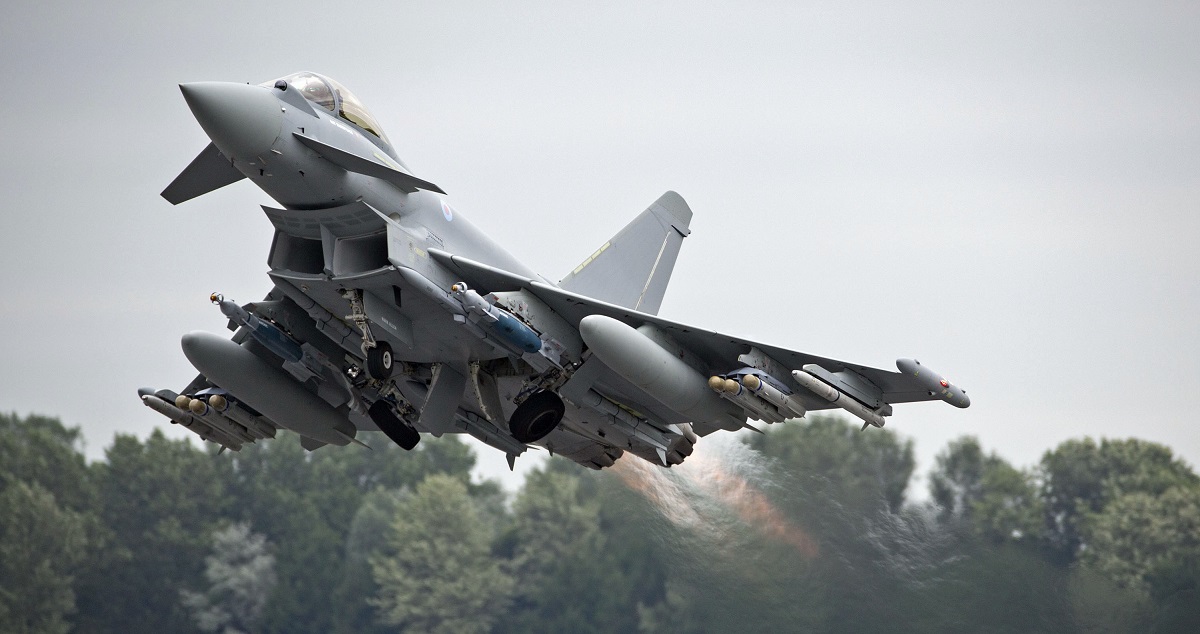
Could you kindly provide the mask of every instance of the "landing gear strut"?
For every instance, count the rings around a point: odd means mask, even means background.
[[[371,331],[365,308],[361,291],[357,289],[343,289],[342,296],[351,304],[352,314],[345,317],[354,323],[362,331],[362,340],[361,349],[367,361],[367,370],[370,377],[377,380],[384,381],[391,377],[394,361],[391,347],[387,342],[376,340]]]
[[[531,395],[515,410],[510,419],[509,424],[510,431],[515,439],[523,443],[532,443],[546,436],[560,423],[565,411],[565,407],[560,397],[552,391],[542,390]]]

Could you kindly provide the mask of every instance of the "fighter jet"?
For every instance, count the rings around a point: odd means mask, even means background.
[[[627,452],[665,468],[683,462],[703,436],[804,417],[810,411],[838,408],[880,428],[896,403],[941,400],[959,408],[970,405],[965,391],[913,359],[899,359],[895,372],[792,351],[682,324],[656,316],[693,214],[683,198],[669,190],[556,284],[529,269],[459,213],[439,186],[414,174],[401,160],[378,122],[348,89],[328,77],[304,71],[258,85],[212,82],[182,84],[183,97],[211,142],[161,194],[174,205],[247,178],[279,204],[262,208],[276,230],[267,258],[272,287],[264,300],[240,305],[215,293],[210,299],[228,319],[233,339],[195,331],[182,337],[183,353],[201,374],[180,392],[141,388],[142,403],[208,440],[234,451],[283,429],[299,434],[305,449],[362,442],[358,432],[378,430],[405,449],[413,449],[424,434],[466,433],[506,454],[509,462],[536,445],[595,470],[611,466]]]

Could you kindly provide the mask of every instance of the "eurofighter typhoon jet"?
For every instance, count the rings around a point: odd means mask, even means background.
[[[161,194],[174,205],[247,178],[279,204],[262,209],[276,229],[267,261],[272,288],[264,301],[240,305],[215,293],[211,299],[228,319],[233,339],[196,331],[182,336],[182,351],[201,374],[181,391],[139,389],[144,404],[207,440],[233,450],[286,429],[299,434],[306,449],[361,442],[358,432],[378,430],[406,450],[417,446],[421,434],[466,433],[506,454],[510,464],[534,444],[595,470],[610,466],[627,453],[668,468],[687,459],[700,436],[750,427],[748,419],[773,423],[836,407],[880,428],[896,403],[941,400],[963,409],[970,404],[965,391],[913,359],[899,359],[898,373],[792,351],[677,323],[656,316],[693,213],[679,195],[669,190],[556,284],[530,270],[456,211],[438,186],[411,173],[375,119],[353,94],[331,78],[305,71],[259,85],[207,82],[180,85],[186,102],[211,142]]]

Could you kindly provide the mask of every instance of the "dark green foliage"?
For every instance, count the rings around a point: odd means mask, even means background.
[[[53,495],[58,506],[78,512],[90,510],[95,491],[81,448],[81,434],[79,428],[67,428],[58,419],[35,415],[22,418],[14,414],[0,414],[0,490],[17,481],[37,484]]]
[[[1042,490],[1041,495],[1045,505],[1045,538],[1057,562],[1068,563],[1074,561],[1085,542],[1089,517],[1102,511],[1106,504],[1124,494],[1139,493],[1157,496],[1174,486],[1196,487],[1200,479],[1165,446],[1137,439],[1096,441],[1087,438],[1065,442],[1043,456],[1041,463]]]
[[[96,515],[94,505],[95,485],[81,451],[81,434],[79,428],[67,428],[57,419],[34,415],[23,418],[13,414],[0,414],[0,632],[66,632],[69,628],[68,616],[76,611],[77,601],[75,588],[89,548],[95,549],[104,545],[107,532]]]
[[[19,480],[9,483],[0,493],[0,632],[63,634],[70,628],[67,618],[76,609],[73,587],[75,567],[84,559],[86,544],[85,521],[79,513],[59,507],[53,494],[36,482],[31,485]]]
[[[365,435],[373,450],[353,446],[304,451],[293,433],[220,455],[154,432],[144,440],[118,434],[103,461],[87,466],[79,448],[79,432],[47,417],[0,416],[0,631],[58,632],[197,631],[200,616],[211,631],[220,606],[254,632],[537,631],[610,632],[804,631],[817,632],[1194,632],[1200,620],[1200,479],[1165,447],[1139,440],[1070,440],[1049,451],[1035,469],[1018,470],[968,436],[947,445],[930,475],[932,502],[918,505],[904,498],[913,472],[912,444],[886,429],[865,431],[829,416],[787,423],[741,441],[705,438],[685,465],[669,470],[626,456],[615,468],[595,473],[556,457],[534,472],[510,501],[494,482],[470,483],[471,451],[458,440],[425,438],[415,451],[404,452],[379,435]],[[188,610],[181,596],[208,597]]]
[[[107,460],[92,466],[98,489],[98,514],[112,536],[107,549],[94,553],[86,573],[79,578],[80,628],[86,631],[195,631],[191,617],[179,602],[179,589],[200,586],[210,533],[220,521],[227,507],[225,477],[218,459],[183,440],[169,440],[157,429],[143,442],[132,436],[118,435],[106,453]]]
[[[646,529],[645,508],[635,509],[628,491],[610,475],[584,471],[569,461],[558,459],[529,474],[514,505],[512,527],[504,542],[510,571],[516,583],[509,617],[495,627],[499,632],[607,632],[636,630],[638,602],[654,595],[661,583],[661,561]]]
[[[370,603],[377,607],[380,621],[411,631],[452,634],[484,634],[508,605],[513,580],[489,552],[494,530],[481,521],[482,516],[463,482],[453,476],[437,474],[427,478],[411,493],[398,501],[394,518],[384,536],[386,549],[368,559],[379,590]]]
[[[412,452],[401,450],[381,434],[363,434],[371,449],[357,446],[328,447],[309,453],[300,447],[298,435],[282,431],[275,440],[245,446],[241,452],[223,455],[232,476],[230,486],[231,513],[236,519],[248,521],[276,547],[276,568],[278,580],[262,619],[265,632],[293,633],[334,631],[336,614],[356,611],[337,600],[360,604],[367,597],[350,595],[339,587],[348,581],[343,568],[351,523],[366,494],[379,488],[390,489],[413,487],[431,473],[450,474],[465,483],[474,461],[469,449],[455,438],[426,439]]]
[[[1043,512],[1033,475],[1018,470],[995,454],[985,455],[977,439],[967,436],[951,442],[937,457],[934,469],[930,475],[930,492],[941,522],[948,526],[955,525],[995,544],[1007,542],[1035,543],[1042,535]]]

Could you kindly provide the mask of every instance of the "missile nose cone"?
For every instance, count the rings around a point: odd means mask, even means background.
[[[269,89],[259,86],[226,82],[198,82],[179,85],[180,89],[189,107],[205,132],[224,155],[241,160],[251,160],[270,149],[279,135],[283,114],[280,102]]]

